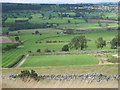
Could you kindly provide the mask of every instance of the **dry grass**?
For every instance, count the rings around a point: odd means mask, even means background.
[[[33,80],[31,80],[28,82],[24,82],[19,79],[15,80],[15,81],[4,79],[2,83],[2,87],[5,88],[118,88],[118,83],[117,81],[103,82],[99,82],[101,83],[97,82],[90,83],[86,82],[74,81],[58,81],[50,80],[52,81],[46,80],[42,80],[44,81],[37,82]]]
[[[0,36],[0,43],[11,43],[12,42],[8,37],[4,36]]]
[[[88,65],[84,66],[80,65],[64,66],[59,66],[45,67],[32,67],[26,68],[28,67],[24,68],[8,68],[10,69],[5,68],[7,69],[3,68],[2,70],[2,74],[16,74],[20,73],[21,70],[28,70],[32,69],[34,70],[39,74],[74,74],[89,73],[100,73],[108,75],[114,75],[118,74],[118,65],[116,64],[112,64],[114,65]]]

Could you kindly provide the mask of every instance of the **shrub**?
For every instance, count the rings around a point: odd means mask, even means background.
[[[45,49],[45,52],[51,52],[51,50],[47,49]]]
[[[34,70],[28,71],[30,70],[23,70],[25,71],[20,71],[22,72],[18,75],[19,79],[20,77],[25,83],[29,77],[37,81],[44,79],[45,78],[43,78],[39,76],[38,75]]]
[[[62,51],[69,51],[69,46],[68,45],[64,45],[62,48]]]
[[[32,53],[32,51],[28,51],[28,53]]]
[[[37,49],[37,52],[40,53],[42,51],[39,49]]]
[[[55,50],[52,51],[55,52]]]
[[[119,59],[115,57],[112,57],[107,60],[108,62],[117,63],[119,62]]]

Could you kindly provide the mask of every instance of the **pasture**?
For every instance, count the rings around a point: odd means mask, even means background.
[[[98,64],[99,63],[99,59],[98,61],[97,58],[93,56],[83,55],[63,55],[57,56],[59,55],[55,56],[57,55],[53,56],[55,55],[51,56],[32,56],[28,57],[26,61],[25,62],[21,67],[35,67],[50,66],[59,66],[74,65],[91,65]]]

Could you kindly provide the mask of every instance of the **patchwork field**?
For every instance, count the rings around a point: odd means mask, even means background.
[[[30,30],[19,30],[19,31],[22,35],[19,36],[20,40],[24,41],[24,44],[22,48],[17,48],[19,49],[12,50],[8,52],[3,53],[2,64],[3,67],[5,67],[17,60],[21,55],[28,54],[28,51],[32,51],[33,53],[36,52],[37,49],[40,49],[42,53],[47,48],[51,50],[55,50],[55,52],[57,52],[61,51],[61,49],[64,45],[68,44],[68,40],[69,42],[73,37],[81,35],[81,34],[70,35],[66,35],[62,34],[63,33],[57,35],[56,33],[59,32],[61,32],[61,30],[49,29],[30,29],[32,30],[28,29]],[[117,31],[109,31],[111,32],[106,32],[92,33],[82,34],[85,35],[87,39],[91,40],[92,41],[88,41],[88,48],[84,49],[87,50],[93,50],[91,49],[100,50],[102,49],[98,48],[97,49],[95,42],[96,38],[101,37],[102,37],[106,40],[108,41],[112,39],[113,38],[117,35]],[[62,41],[61,40],[66,42],[63,43],[46,43],[46,41]],[[31,33],[35,31],[37,31],[37,30],[43,34],[44,35],[32,35]],[[109,42],[107,42],[108,46],[102,48],[105,49],[110,49]],[[17,34],[18,31],[12,31],[14,32],[9,32],[12,34]],[[34,43],[37,41],[41,41],[43,43]],[[14,36],[9,37],[14,40]],[[6,45],[11,45],[9,44],[3,44]],[[70,49],[73,50],[75,49]]]

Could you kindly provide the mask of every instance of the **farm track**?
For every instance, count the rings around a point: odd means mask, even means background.
[[[29,55],[27,54],[23,60],[15,67],[18,68],[25,62]]]

